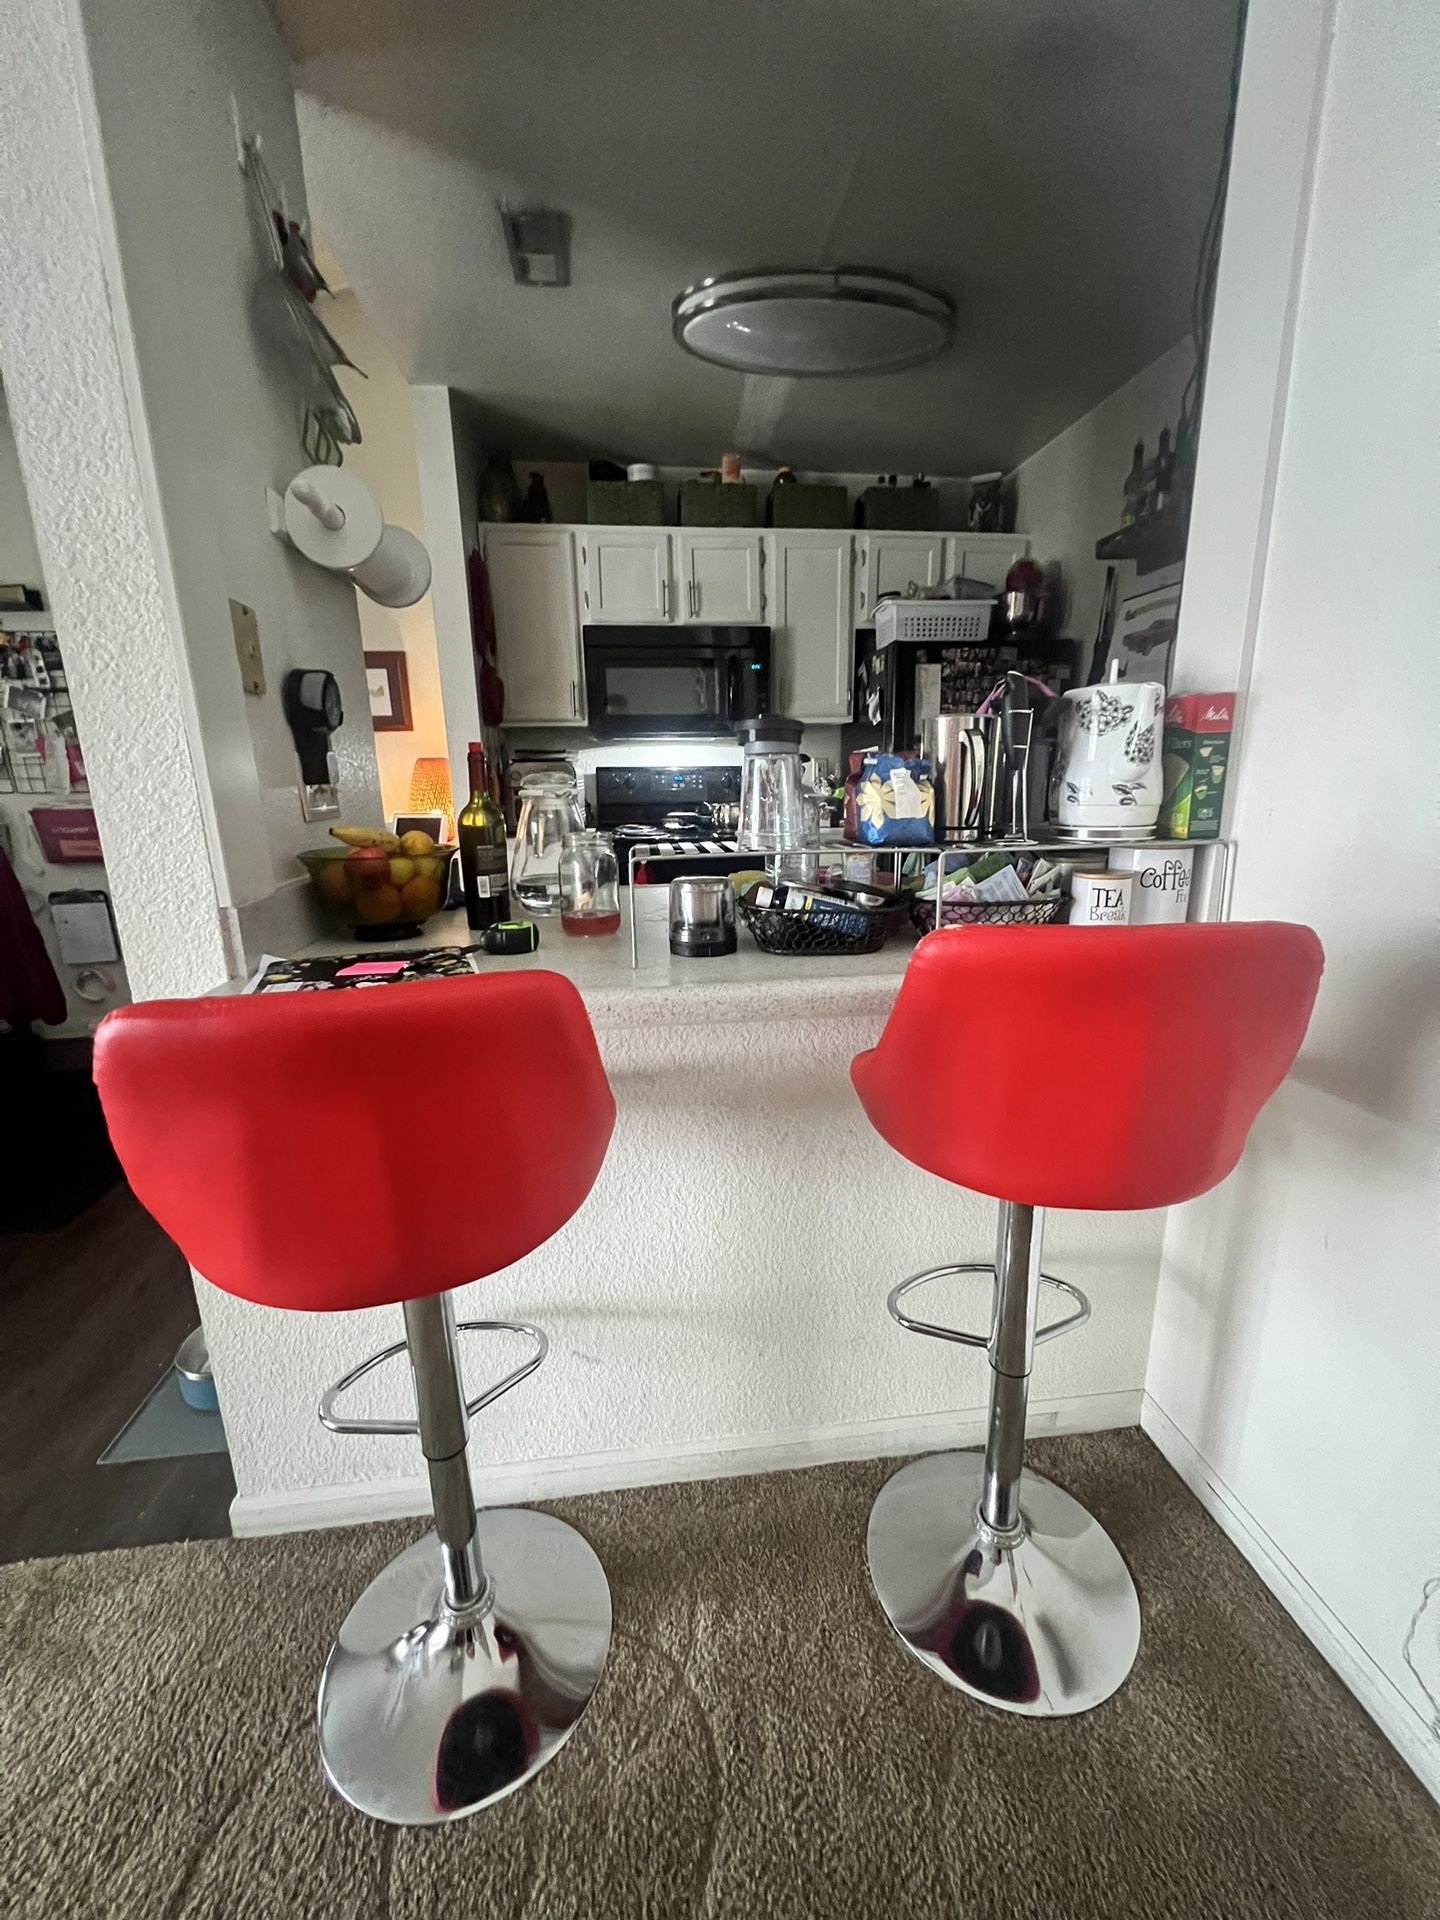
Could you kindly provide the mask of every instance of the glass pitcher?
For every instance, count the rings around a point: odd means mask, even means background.
[[[565,839],[583,829],[584,820],[575,779],[565,774],[536,772],[526,775],[520,783],[516,841],[511,870],[511,889],[516,912],[545,915],[557,912],[560,902],[560,862]]]

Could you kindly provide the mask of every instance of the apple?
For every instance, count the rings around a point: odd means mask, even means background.
[[[346,858],[344,864],[352,895],[371,888],[390,884],[389,857],[383,849],[371,847],[354,849]]]

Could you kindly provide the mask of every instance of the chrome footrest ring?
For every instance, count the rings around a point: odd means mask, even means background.
[[[322,1394],[318,1408],[319,1421],[332,1433],[354,1435],[415,1436],[420,1431],[417,1420],[385,1419],[345,1419],[334,1412],[335,1405],[358,1381],[384,1363],[407,1352],[407,1341],[401,1340],[374,1353],[355,1366]],[[534,1351],[519,1365],[466,1404],[465,1413],[470,1418],[514,1387],[536,1370],[548,1353],[548,1338],[542,1330],[530,1324],[497,1320],[456,1322],[455,1333],[508,1332],[527,1336],[534,1344]]]
[[[979,1262],[941,1265],[912,1275],[892,1288],[887,1298],[887,1312],[905,1330],[981,1349],[989,1349],[993,1335],[994,1303],[999,1286],[993,1263]],[[959,1275],[986,1273],[992,1282],[991,1329],[982,1335],[932,1322],[916,1319],[901,1308],[900,1303],[911,1290],[930,1281]],[[1090,1318],[1091,1306],[1088,1297],[1073,1283],[1048,1274],[1041,1274],[1042,1283],[1067,1295],[1075,1303],[1072,1311],[1046,1326],[1037,1328],[1034,1338],[1037,1344],[1078,1328]]]

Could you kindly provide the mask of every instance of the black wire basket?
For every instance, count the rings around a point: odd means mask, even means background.
[[[856,957],[877,952],[904,921],[907,912],[904,906],[872,910],[856,907],[855,912],[866,924],[856,932],[828,923],[819,915],[772,907],[756,907],[740,899],[735,910],[762,952],[779,956],[810,957]]]
[[[1056,920],[1062,905],[1060,899],[989,903],[958,900],[945,901],[942,908],[941,923],[942,927],[986,925],[992,926],[1046,925]],[[910,918],[915,929],[923,935],[935,929],[935,904],[933,895],[915,897],[910,906]]]

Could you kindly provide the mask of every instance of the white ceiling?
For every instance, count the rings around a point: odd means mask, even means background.
[[[1236,0],[531,0],[527,5],[441,0],[272,0],[295,62],[313,220],[412,380],[452,385],[475,398],[495,444],[539,458],[607,456],[714,465],[725,448],[810,468],[954,472],[1015,464],[1169,347],[1188,330],[1190,287],[1222,138]],[[956,349],[926,369],[848,381],[747,380],[684,355],[669,334],[672,296],[709,272],[777,265],[868,264],[904,271],[952,295],[961,316]],[[497,199],[562,206],[573,215],[572,285],[563,291],[515,287],[494,205]]]

